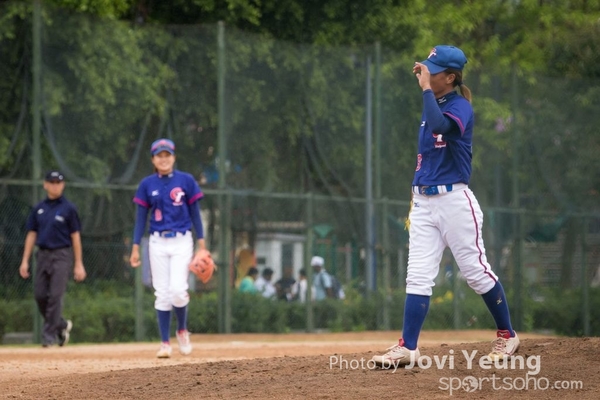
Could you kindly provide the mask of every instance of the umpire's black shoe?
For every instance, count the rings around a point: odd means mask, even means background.
[[[58,339],[59,339],[58,343],[61,347],[67,344],[68,344],[70,337],[70,332],[72,329],[73,324],[71,320],[66,320],[67,325],[60,333]]]

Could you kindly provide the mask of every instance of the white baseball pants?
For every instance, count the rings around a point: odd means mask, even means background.
[[[185,306],[189,303],[188,282],[189,272],[188,267],[193,255],[193,250],[194,246],[193,241],[192,234],[189,230],[186,234],[179,234],[175,237],[167,238],[151,235],[149,239],[149,254],[152,277],[152,283],[155,290],[155,309],[162,311],[171,311],[173,306],[180,308]]]
[[[409,254],[407,272],[407,294],[431,296],[434,283],[445,248],[449,247],[463,276],[471,288],[478,294],[487,293],[495,284],[498,278],[491,269],[486,257],[482,233],[483,213],[472,191],[465,185],[453,185],[460,186],[457,190],[430,196],[413,193],[413,204],[409,217],[410,222],[409,237]]]

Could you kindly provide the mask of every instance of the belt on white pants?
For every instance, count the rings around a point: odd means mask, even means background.
[[[169,238],[180,237],[185,236],[189,231],[184,232],[168,231],[164,231],[158,232],[160,231],[155,231],[151,233],[153,234],[151,235],[164,238]]]
[[[431,196],[466,188],[468,186],[463,183],[459,183],[455,184],[451,184],[432,186],[412,186],[412,192],[415,194],[419,194],[427,196]]]

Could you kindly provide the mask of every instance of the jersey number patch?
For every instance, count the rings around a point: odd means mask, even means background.
[[[443,140],[443,135],[441,134],[433,134],[433,136],[435,139],[434,147],[437,148],[442,148],[446,147],[447,144],[445,140]]]

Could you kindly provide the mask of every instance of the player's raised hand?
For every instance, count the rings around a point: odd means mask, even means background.
[[[417,62],[416,61],[413,67],[413,72],[417,78],[419,84],[423,90],[431,89],[430,82],[430,78],[431,74],[427,66],[424,64]]]

